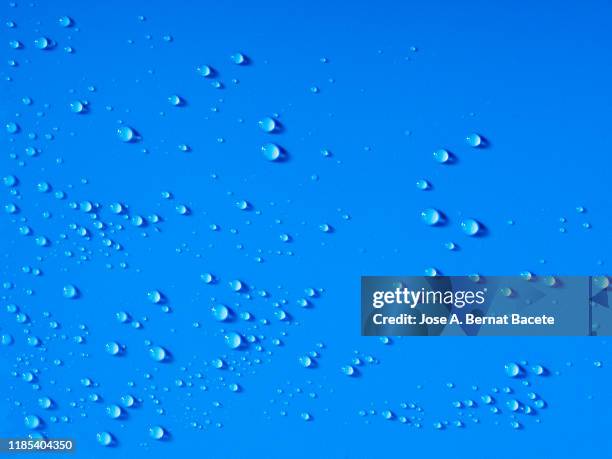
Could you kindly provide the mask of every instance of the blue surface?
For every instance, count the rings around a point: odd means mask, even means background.
[[[611,218],[608,161],[612,99],[609,22],[610,2],[436,2],[391,2],[107,2],[94,6],[74,1],[2,3],[1,122],[19,124],[19,133],[1,132],[0,176],[16,175],[17,186],[2,186],[0,334],[11,334],[15,343],[0,347],[0,437],[25,437],[31,433],[76,440],[78,457],[313,457],[381,457],[386,454],[431,457],[609,457],[610,343],[606,338],[486,339],[392,338],[390,343],[359,336],[359,280],[361,275],[419,275],[432,266],[444,274],[513,275],[525,270],[538,274],[589,275],[609,272]],[[534,414],[512,414],[504,402],[515,397],[526,407],[531,390],[547,403]],[[108,418],[105,409],[128,393],[140,400],[119,420]],[[209,308],[218,302],[254,317],[217,323]],[[488,228],[485,237],[468,238],[457,223],[463,215],[476,218]],[[445,212],[447,225],[433,228],[422,224],[419,213],[430,206]],[[229,330],[258,338],[241,350],[228,349],[223,337]],[[285,162],[266,162],[259,148],[272,141],[286,151]],[[115,132],[122,121],[141,135],[139,142],[122,143]],[[265,134],[256,123],[268,115],[282,122],[282,133]],[[167,348],[172,358],[160,364],[149,357],[149,343]],[[504,364],[525,361],[526,378],[507,378]],[[431,152],[446,147],[457,158],[453,164],[437,164]],[[464,138],[475,131],[487,138],[486,148],[470,148]],[[357,355],[364,361],[353,378],[339,370]],[[296,303],[310,287],[322,290],[306,309]],[[127,346],[123,356],[110,356],[104,349],[109,340]],[[26,415],[37,414],[45,424],[32,432],[23,423]],[[161,222],[134,226],[131,217],[159,214]],[[121,309],[143,325],[139,330],[115,319]],[[317,350],[316,368],[303,368],[297,359]],[[43,35],[57,43],[53,49],[37,50],[33,41]],[[167,297],[165,305],[150,303],[146,292],[157,289]],[[480,396],[493,394],[502,413],[493,414]],[[61,289],[71,283],[79,289],[78,299],[64,299]],[[206,63],[216,69],[213,79],[200,76],[195,68]],[[100,446],[95,437],[107,431],[115,438],[112,447]],[[168,434],[159,442],[149,436],[151,426],[162,426]],[[70,102],[87,100],[87,113],[71,113]],[[227,284],[235,278],[244,281],[247,290],[236,294]],[[50,396],[56,404],[50,411],[37,406],[39,397]],[[235,65],[229,57],[239,51],[249,57],[247,65]],[[29,316],[29,323],[18,323],[10,304]],[[455,400],[475,400],[475,408],[453,408]],[[529,367],[544,364],[550,374],[536,377]],[[434,188],[420,192],[414,184],[424,177]],[[100,204],[89,213],[76,209],[84,201]],[[128,207],[121,216],[110,212],[113,201]],[[176,93],[187,103],[175,108],[167,100]],[[214,369],[211,361],[222,356],[230,368]],[[207,286],[199,275],[213,272],[217,282]],[[23,381],[23,372],[38,370],[35,382]],[[75,22],[63,29],[57,20],[67,14]],[[36,246],[35,236],[47,236],[49,247]],[[52,185],[50,193],[36,191],[42,180]],[[243,198],[252,206],[243,212],[234,204]],[[178,215],[175,206],[188,205],[190,215]],[[18,233],[24,223],[33,229],[29,237]],[[40,346],[27,345],[28,335],[40,338]],[[14,215],[3,210],[11,202],[20,209]],[[24,148],[37,147],[39,155],[29,158]],[[455,241],[460,250],[446,250],[446,241]],[[421,410],[401,408],[402,402],[415,403]],[[23,49],[11,49],[10,40],[23,42]],[[69,225],[88,228],[86,237]],[[280,322],[279,308],[291,318]]]

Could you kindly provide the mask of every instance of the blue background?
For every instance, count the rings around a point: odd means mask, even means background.
[[[165,457],[178,454],[208,457],[380,457],[384,455],[439,457],[609,457],[610,345],[606,338],[472,339],[412,338],[382,340],[359,336],[359,280],[361,275],[419,275],[432,266],[444,274],[514,275],[526,269],[536,274],[586,275],[607,273],[610,253],[610,192],[608,164],[612,100],[609,22],[610,2],[453,2],[449,1],[259,2],[19,2],[2,4],[0,92],[2,122],[21,126],[16,134],[1,130],[0,174],[17,176],[16,187],[2,187],[2,206],[14,202],[20,212],[0,215],[1,334],[11,334],[15,343],[0,347],[0,435],[26,438],[25,414],[40,415],[46,438],[75,438],[79,457]],[[526,404],[531,390],[547,401],[535,415],[512,414],[503,403],[512,396]],[[209,313],[212,303],[250,312],[254,319],[219,323]],[[104,409],[128,393],[140,399],[119,421],[108,417]],[[457,224],[464,215],[476,218],[488,228],[485,237],[468,238]],[[229,350],[222,336],[231,330],[258,338],[243,349]],[[430,206],[445,212],[448,223],[440,227],[424,226],[419,213]],[[266,162],[259,148],[270,141],[286,150],[286,162]],[[141,134],[139,142],[121,143],[115,132],[121,121]],[[376,359],[357,367],[360,375],[348,378],[340,369],[357,355]],[[505,363],[526,361],[527,377],[517,380],[505,376]],[[171,361],[159,363],[148,357],[149,340],[172,353]],[[265,116],[277,116],[283,132],[268,135],[256,123]],[[444,147],[456,156],[454,164],[437,164],[431,152]],[[308,309],[296,304],[309,286],[321,290]],[[464,140],[473,131],[487,138],[487,148],[470,148]],[[146,299],[152,289],[163,291],[169,313]],[[110,356],[104,349],[109,340],[127,346],[123,356]],[[480,400],[481,394],[495,395],[501,414],[494,414]],[[142,324],[140,330],[115,320],[120,309]],[[162,221],[135,227],[132,216],[160,215]],[[317,350],[316,368],[302,368],[298,358]],[[64,284],[77,285],[81,296],[70,301],[61,295]],[[95,434],[105,431],[114,435],[113,447],[99,446]],[[155,424],[169,432],[165,440],[156,442],[147,431]],[[55,41],[54,49],[38,50],[33,41],[43,35]],[[214,78],[201,77],[195,68],[206,63],[216,69]],[[248,290],[237,294],[227,286],[231,279],[242,279]],[[55,401],[53,410],[42,410],[36,401],[44,394]],[[71,113],[70,102],[87,100],[87,113]],[[239,51],[249,57],[248,65],[235,65],[229,57]],[[548,376],[534,376],[528,369],[535,363],[547,366]],[[478,407],[455,409],[453,400],[476,400]],[[128,207],[123,215],[113,215],[108,206],[117,201]],[[11,304],[29,316],[29,323],[17,323]],[[217,371],[210,362],[222,356],[230,367]],[[414,184],[424,177],[434,188],[420,192]],[[84,200],[100,206],[89,213],[77,209]],[[179,94],[187,104],[173,108],[167,99]],[[38,370],[35,382],[24,382],[22,372]],[[218,281],[208,286],[199,277],[212,272]],[[67,14],[75,21],[63,29],[57,20]],[[36,246],[35,236],[47,236],[49,247]],[[416,402],[422,411],[401,408],[401,402]],[[44,180],[53,187],[47,194],[35,189]],[[234,204],[243,198],[252,205],[244,212]],[[190,215],[178,215],[175,205],[188,205]],[[42,270],[39,277],[23,271],[24,265]],[[31,236],[19,235],[24,223],[34,230]],[[27,336],[39,337],[40,346],[28,346]],[[22,41],[24,49],[12,50],[9,40]],[[25,147],[37,147],[37,157],[25,155]],[[391,421],[381,416],[386,408],[396,414]],[[456,242],[460,250],[446,250],[446,241]],[[85,238],[69,226],[87,227]],[[318,228],[325,222],[334,228],[327,234]],[[92,213],[106,226],[96,230]],[[435,422],[449,422],[442,431],[433,427]],[[171,191],[173,200],[162,199],[161,191]],[[279,308],[291,319],[278,321]],[[88,376],[95,386],[80,383]]]

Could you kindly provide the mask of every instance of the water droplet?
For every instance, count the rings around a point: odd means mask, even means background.
[[[176,212],[180,215],[187,215],[189,214],[189,210],[187,206],[183,204],[177,204],[175,208]]]
[[[78,295],[78,290],[75,286],[71,284],[68,284],[63,287],[63,295],[65,298],[72,299],[76,298]]]
[[[344,375],[348,376],[352,376],[356,374],[356,371],[354,367],[350,365],[345,365],[341,367],[341,371]]]
[[[14,186],[18,183],[18,179],[14,176],[13,175],[10,175],[3,177],[3,184],[8,187],[10,187]]]
[[[439,163],[446,163],[449,161],[450,157],[450,153],[445,149],[439,149],[433,152],[433,154],[434,160]]]
[[[7,122],[5,126],[6,132],[10,134],[14,134],[18,132],[19,131],[19,127],[16,123],[12,122]]]
[[[154,346],[149,349],[149,354],[152,359],[158,362],[160,362],[164,361],[167,357],[167,353],[166,351],[163,347],[159,346]]]
[[[313,363],[312,359],[308,356],[301,356],[299,359],[299,361],[300,365],[306,368],[312,367]]]
[[[236,207],[241,210],[247,210],[250,208],[250,204],[245,200],[240,200],[236,202]]]
[[[243,290],[244,288],[243,283],[239,280],[233,280],[229,282],[229,285],[232,290],[236,292],[239,292]]]
[[[464,233],[465,234],[469,236],[473,236],[477,235],[480,231],[480,226],[479,222],[473,219],[469,218],[462,220],[460,224],[461,228]]]
[[[230,58],[233,63],[238,65],[242,65],[246,63],[247,59],[245,55],[239,52],[238,52],[231,55]]]
[[[64,28],[70,27],[74,24],[73,23],[72,19],[68,16],[61,16],[58,20],[58,22],[61,27],[66,27]]]
[[[212,313],[214,318],[219,321],[224,321],[228,319],[230,315],[230,309],[226,306],[221,304],[217,304],[212,307],[211,310]]]
[[[213,68],[208,65],[201,65],[196,68],[196,70],[201,76],[206,77],[212,76],[213,72]]]
[[[416,185],[417,189],[422,190],[428,190],[430,187],[430,183],[426,180],[424,179],[420,179],[416,181]]]
[[[52,43],[51,40],[46,37],[43,36],[38,38],[34,40],[34,45],[37,49],[44,50],[45,50],[50,48]]]
[[[120,345],[116,342],[113,341],[109,342],[105,345],[105,349],[107,353],[114,356],[119,355],[122,349]]]
[[[132,395],[126,394],[127,395],[123,395],[120,400],[121,400],[122,405],[127,408],[133,407],[135,404],[135,399]]]
[[[281,155],[281,149],[278,145],[271,143],[267,143],[262,146],[261,149],[264,157],[269,161],[275,161],[279,159]]]
[[[149,428],[149,436],[155,440],[159,440],[163,439],[166,434],[166,433],[163,427],[157,425]]]
[[[239,334],[235,332],[228,332],[224,337],[226,343],[229,348],[233,349],[237,349],[243,345],[243,340],[240,334]]]
[[[155,304],[159,304],[162,303],[163,299],[163,295],[160,291],[156,290],[154,290],[147,293],[147,297],[149,301]]]
[[[482,145],[482,138],[479,134],[475,133],[470,133],[472,134],[467,135],[465,139],[468,145],[474,148],[476,148]]]
[[[270,117],[266,117],[264,118],[258,122],[259,128],[265,132],[270,133],[271,133],[275,131],[277,126],[276,123],[275,119],[274,119]]]
[[[508,377],[515,377],[519,376],[522,372],[522,371],[521,367],[517,364],[513,362],[510,362],[505,365],[505,371]]]
[[[117,135],[121,141],[125,142],[129,142],[133,141],[135,137],[135,133],[133,129],[131,127],[127,126],[122,126],[117,129]]]
[[[49,397],[43,396],[38,399],[38,405],[43,409],[49,409],[52,407],[53,403],[53,402]]]
[[[24,417],[24,423],[25,427],[32,430],[36,429],[40,427],[42,423],[41,419],[36,415],[31,414]]]
[[[518,401],[514,399],[510,399],[507,403],[508,408],[512,411],[518,411],[520,407],[520,403]]]
[[[104,447],[110,446],[113,442],[113,436],[108,432],[104,431],[103,432],[99,432],[96,434],[97,442],[102,446],[106,446]]]
[[[70,110],[74,113],[84,113],[86,109],[86,105],[81,101],[77,100],[70,103]]]
[[[439,211],[435,209],[431,208],[430,208],[423,210],[421,213],[421,218],[426,224],[431,226],[436,225],[441,222],[441,215]]]
[[[106,407],[106,412],[109,417],[113,419],[117,419],[121,417],[122,413],[122,408],[115,404],[110,405]]]
[[[168,97],[168,101],[171,105],[176,106],[180,106],[184,104],[184,102],[181,98],[181,97],[175,94]]]

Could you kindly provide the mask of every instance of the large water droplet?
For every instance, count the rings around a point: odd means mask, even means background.
[[[96,434],[96,438],[98,443],[102,446],[110,446],[113,442],[113,436],[108,432],[104,431]]]
[[[463,220],[462,220],[460,224],[462,230],[466,235],[470,236],[474,236],[478,234],[480,230],[480,224],[474,219],[468,218]]]
[[[437,224],[441,222],[441,215],[439,211],[435,209],[431,208],[430,208],[423,210],[421,213],[421,219],[428,225],[432,226]]]
[[[65,298],[72,299],[76,298],[78,295],[78,290],[75,286],[71,284],[68,284],[63,287],[63,295]]]
[[[274,132],[276,128],[276,122],[273,118],[269,117],[264,118],[258,122],[259,127],[265,132],[270,133]]]
[[[133,129],[131,127],[127,126],[122,126],[117,129],[117,135],[121,141],[126,142],[131,142],[135,137],[135,133]]]
[[[241,335],[235,332],[228,332],[224,337],[226,343],[229,348],[233,349],[237,349],[242,346],[243,342]]]
[[[261,150],[265,158],[270,161],[275,161],[279,159],[281,155],[281,148],[277,145],[272,143],[269,143],[262,145]]]
[[[166,351],[163,347],[159,346],[154,346],[149,349],[149,354],[152,359],[158,362],[160,362],[164,361],[167,357],[167,353]]]
[[[450,153],[445,149],[439,149],[433,152],[433,154],[434,160],[438,162],[439,163],[447,163],[450,159]]]
[[[468,145],[474,148],[476,148],[482,145],[482,138],[479,134],[475,133],[470,133],[470,134],[466,136],[466,141]]]
[[[247,57],[243,54],[239,52],[238,52],[231,55],[230,58],[233,63],[238,65],[242,65],[246,63],[247,61]]]
[[[230,315],[230,311],[228,307],[224,305],[220,304],[219,304],[212,306],[211,311],[212,313],[214,318],[219,321],[224,321],[228,319]]]
[[[36,429],[40,427],[42,423],[41,419],[36,415],[32,414],[30,415],[25,416],[24,420],[24,424],[26,428],[31,429]]]
[[[149,436],[154,439],[156,440],[160,440],[164,438],[165,434],[166,434],[164,428],[158,425],[156,425],[149,428]]]
[[[510,362],[505,365],[505,371],[508,377],[515,377],[519,376],[522,372],[521,368],[518,364],[513,362]]]

